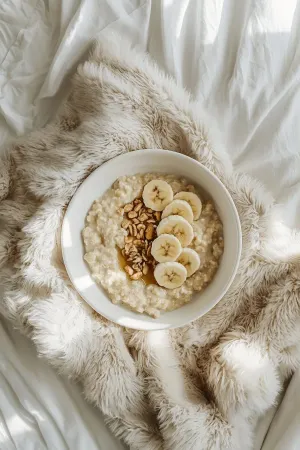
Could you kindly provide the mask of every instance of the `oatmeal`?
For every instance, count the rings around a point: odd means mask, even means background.
[[[224,246],[222,224],[211,200],[204,199],[186,180],[170,175],[155,174],[151,173],[120,177],[101,198],[95,201],[87,215],[83,236],[85,252],[84,258],[88,265],[95,281],[105,289],[113,303],[121,303],[140,313],[146,313],[153,317],[158,317],[160,312],[173,310],[190,301],[193,293],[202,291],[212,280],[218,268]]]

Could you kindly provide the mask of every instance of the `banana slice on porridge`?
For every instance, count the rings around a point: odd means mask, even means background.
[[[170,204],[166,206],[162,213],[162,219],[163,219],[171,215],[177,215],[181,216],[186,219],[189,223],[193,223],[194,217],[193,210],[188,202],[184,200],[176,199],[177,200],[173,200]]]
[[[187,277],[189,277],[192,275],[199,269],[200,265],[200,258],[197,252],[194,250],[190,248],[184,248],[181,253],[177,260],[177,261],[185,267],[187,271]]]
[[[154,271],[154,276],[156,280],[159,285],[168,289],[174,289],[180,287],[185,281],[187,277],[187,271],[185,267],[181,264],[177,262],[164,262],[166,263],[161,263],[157,265]]]
[[[161,220],[157,228],[157,235],[159,236],[162,234],[170,234],[176,236],[179,241],[183,247],[187,247],[192,241],[194,237],[194,233],[193,228],[189,222],[181,216],[175,215],[171,215]]]
[[[202,210],[202,203],[200,199],[195,193],[189,192],[181,191],[174,196],[174,199],[183,200],[187,202],[191,207],[193,212],[194,218],[194,220],[198,220],[201,214]]]
[[[152,244],[151,253],[155,260],[161,263],[166,262],[176,261],[181,253],[182,249],[180,241],[173,235],[169,234],[162,234],[154,240]]]
[[[166,181],[162,180],[153,180],[146,184],[143,190],[143,201],[147,208],[150,208],[155,211],[162,211],[173,199],[173,191],[170,185]]]

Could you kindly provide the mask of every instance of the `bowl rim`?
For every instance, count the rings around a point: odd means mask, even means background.
[[[77,188],[68,204],[62,220],[60,242],[64,266],[72,285],[77,293],[90,307],[102,316],[116,324],[123,327],[146,331],[168,329],[173,329],[182,327],[200,318],[217,305],[222,298],[226,295],[237,273],[239,267],[242,249],[242,233],[241,224],[238,212],[234,202],[229,192],[225,186],[217,176],[200,162],[193,158],[173,150],[152,148],[154,149],[139,149],[121,154],[106,161],[90,173]],[[168,326],[154,327],[142,328],[133,324],[129,326],[117,320],[112,316],[103,311],[99,312],[95,308],[81,291],[77,288],[67,262],[66,247],[64,244],[64,228],[66,225],[66,219],[68,212],[72,207],[78,193],[82,191],[90,178],[97,176],[97,172],[110,165],[115,163],[116,159],[120,162],[122,159],[125,160],[133,154],[141,152],[150,154],[166,154],[166,152],[171,152],[173,157],[183,160],[188,160],[201,167],[221,188],[227,197],[236,220],[237,238],[237,249],[235,266],[230,277],[228,279],[226,285],[222,286],[222,291],[207,307],[203,307],[202,312],[191,319],[184,320],[179,324],[168,324]],[[127,308],[120,303],[119,306],[127,310]],[[104,293],[110,302],[111,301],[107,293]],[[139,315],[143,318],[143,313]],[[180,306],[178,309],[173,311],[180,310]],[[110,187],[109,185],[106,190]]]

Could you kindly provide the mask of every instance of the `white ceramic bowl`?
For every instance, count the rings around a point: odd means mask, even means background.
[[[205,314],[219,302],[230,286],[235,276],[239,263],[242,243],[240,222],[236,208],[227,190],[215,175],[198,162],[186,156],[172,151],[151,149],[136,151],[119,156],[105,163],[93,172],[80,186],[73,197],[68,207],[63,221],[61,238],[63,257],[68,274],[74,286],[81,296],[93,309],[106,318],[123,326],[136,329],[147,330],[154,330],[172,328],[182,326]],[[156,172],[173,174],[186,178],[194,185],[207,192],[214,202],[224,227],[224,251],[219,268],[212,282],[203,292],[194,294],[192,301],[176,310],[164,313],[156,320],[147,315],[136,313],[121,305],[115,305],[109,299],[105,291],[94,282],[83,258],[84,252],[81,234],[85,224],[85,217],[94,200],[98,198],[121,176],[149,172]]]

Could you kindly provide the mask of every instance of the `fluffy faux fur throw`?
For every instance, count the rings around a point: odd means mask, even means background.
[[[103,412],[111,429],[133,449],[154,450],[162,449],[183,450],[246,450],[252,448],[252,434],[257,419],[275,402],[284,381],[299,364],[299,334],[300,301],[299,258],[296,251],[299,240],[295,233],[289,233],[275,221],[273,199],[256,183],[246,176],[236,173],[220,143],[214,123],[176,82],[163,74],[148,57],[117,38],[107,42],[97,43],[86,62],[80,65],[72,81],[71,93],[54,122],[10,147],[0,166],[0,278],[5,291],[1,301],[1,312],[34,341],[38,352],[60,371],[80,381],[87,399],[97,405]],[[184,153],[200,161],[220,178],[230,191],[239,212],[243,231],[243,252],[238,274],[228,294],[205,316],[189,325],[172,331],[140,332],[121,328],[97,315],[74,291],[66,275],[59,245],[60,229],[66,205],[84,178],[105,161],[119,154],[141,148],[162,148]]]

